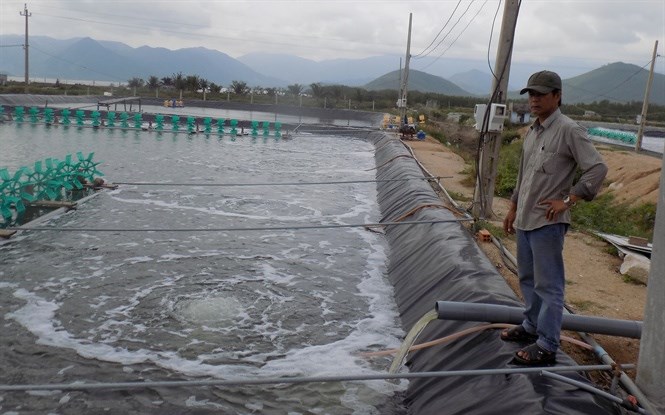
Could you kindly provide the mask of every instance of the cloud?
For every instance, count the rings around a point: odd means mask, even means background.
[[[33,0],[28,5],[31,13],[30,34],[60,38],[85,37],[122,42],[134,47],[145,45],[174,49],[201,46],[222,51],[234,57],[257,51],[292,54],[315,60],[342,58],[356,58],[386,54],[405,55],[409,13],[413,13],[412,54],[418,54],[434,40],[446,21],[451,20],[434,44],[445,38],[429,56],[455,57],[486,60],[489,46],[492,63],[496,52],[504,4],[494,0],[431,1],[325,0],[294,1],[266,0],[226,1],[146,0]],[[514,60],[539,63],[558,62],[575,66],[599,65],[616,61],[622,61],[641,65],[649,61],[655,39],[665,48],[665,2],[661,0],[638,0],[634,1],[598,0],[522,1],[515,37]],[[0,2],[0,34],[23,34],[24,20],[19,14],[24,1],[4,0]],[[665,60],[661,59],[656,67],[665,72]],[[492,32],[492,22],[498,9],[498,15]]]

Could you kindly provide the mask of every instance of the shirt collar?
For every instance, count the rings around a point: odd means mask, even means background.
[[[542,123],[540,123],[538,119],[532,124],[531,129],[537,131],[541,129],[546,129],[553,124],[555,120],[561,115],[561,111],[559,107]]]

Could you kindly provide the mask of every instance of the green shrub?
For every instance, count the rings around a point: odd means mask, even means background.
[[[507,145],[511,143],[516,140],[520,139],[521,137],[520,133],[516,130],[512,129],[504,129],[504,130],[501,134],[501,141],[503,145]]]
[[[503,197],[509,197],[512,193],[516,185],[517,176],[518,172],[522,146],[522,140],[514,140],[510,144],[501,146],[495,186],[495,195]]]
[[[591,229],[606,233],[617,234],[627,236],[638,236],[652,240],[655,221],[655,215],[656,205],[648,203],[633,207],[626,204],[616,203],[614,196],[610,193],[605,193],[590,202],[582,202],[572,209],[572,224],[574,228]]]

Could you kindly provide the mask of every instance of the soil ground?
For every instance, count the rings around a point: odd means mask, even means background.
[[[646,297],[646,286],[629,281],[618,272],[623,260],[613,254],[608,243],[592,235],[571,230],[566,237],[564,252],[566,275],[566,304],[577,314],[629,320],[642,320]],[[430,136],[421,141],[404,140],[421,164],[434,176],[450,176],[440,181],[444,187],[462,207],[470,206],[473,195],[473,187],[464,171],[473,167],[453,151],[452,147],[459,147],[464,151],[473,153],[479,137],[474,129],[451,123],[442,125],[448,142],[444,145]],[[609,168],[606,183],[610,183],[606,191],[613,191],[618,200],[636,203],[657,201],[662,159],[649,155],[601,145],[597,146]],[[639,348],[639,340],[619,337],[592,335],[617,363],[637,363]],[[517,295],[521,297],[516,275],[504,264],[501,254],[494,244],[486,242],[477,242]],[[587,364],[598,361],[592,353],[573,345],[562,343],[562,349],[581,364]],[[492,208],[495,214],[491,224],[501,227],[509,205],[508,199],[494,197]],[[513,237],[503,238],[502,242],[514,256],[515,244]],[[572,337],[577,337],[576,333],[564,333]],[[634,372],[628,371],[629,376],[634,377]]]

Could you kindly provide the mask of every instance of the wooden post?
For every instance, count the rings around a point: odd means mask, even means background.
[[[651,62],[650,71],[646,87],[640,121],[639,129],[637,134],[635,148],[636,152],[641,152],[641,147],[644,129],[646,122],[648,108],[649,104],[649,100],[650,90],[652,85],[654,73],[654,69],[657,53],[658,42],[656,39],[655,43]]]

